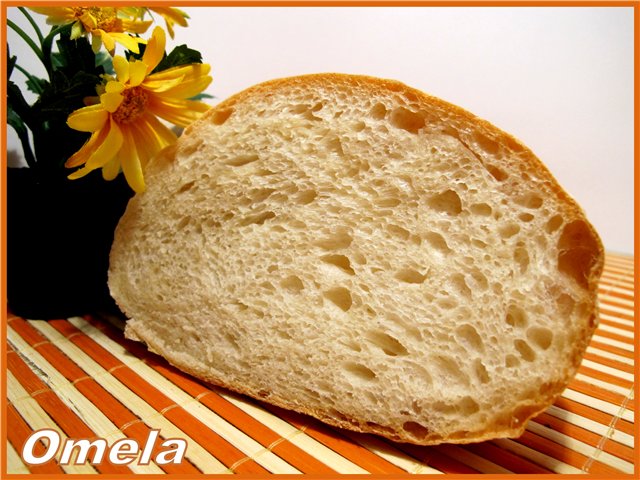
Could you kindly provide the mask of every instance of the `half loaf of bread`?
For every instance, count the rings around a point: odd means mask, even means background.
[[[319,74],[271,81],[249,88],[218,105],[186,131],[175,146],[163,152],[146,167],[147,191],[133,198],[118,226],[111,254],[109,282],[112,295],[129,318],[125,332],[185,371],[211,382],[285,408],[308,414],[333,425],[416,444],[463,443],[522,434],[526,421],[552,403],[575,373],[597,322],[596,288],[603,261],[602,243],[583,213],[529,149],[507,134],[462,109],[397,82],[361,76]]]

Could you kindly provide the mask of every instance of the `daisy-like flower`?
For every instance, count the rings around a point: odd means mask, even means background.
[[[165,20],[167,30],[172,39],[174,36],[174,32],[173,27],[175,23],[183,27],[187,27],[188,25],[187,20],[189,17],[185,12],[177,8],[173,7],[149,7],[149,11],[150,10],[162,16]]]
[[[189,99],[203,91],[211,83],[210,66],[206,64],[191,64],[174,67],[151,74],[163,57],[166,40],[164,31],[159,27],[155,27],[141,60],[127,59],[116,54],[112,61],[117,78],[108,78],[97,103],[74,111],[68,118],[67,124],[74,129],[91,133],[89,140],[64,164],[68,168],[85,165],[69,175],[69,179],[77,179],[100,167],[105,180],[114,180],[121,168],[127,181],[134,191],[140,192],[145,189],[143,169],[148,160],[166,146],[173,143],[177,138],[173,131],[160,121],[157,116],[183,128],[187,126],[209,108],[207,104]]]
[[[122,7],[123,10],[127,12],[130,17],[135,18],[142,19],[146,13],[151,12],[159,14],[165,21],[167,31],[172,38],[174,38],[174,31],[173,26],[176,24],[183,27],[187,27],[188,25],[187,20],[189,17],[187,13],[175,7],[163,7],[157,6],[155,7]]]
[[[92,49],[97,53],[102,43],[112,56],[115,51],[115,43],[119,43],[132,52],[139,53],[139,43],[146,43],[143,39],[130,35],[145,33],[153,21],[142,21],[128,14],[126,9],[111,7],[29,7],[33,11],[40,14],[47,15],[47,23],[51,25],[64,25],[72,22],[71,39],[76,39],[85,34],[91,34]]]

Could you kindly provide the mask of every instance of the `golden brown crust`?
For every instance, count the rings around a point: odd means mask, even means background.
[[[566,193],[539,159],[525,146],[512,136],[461,108],[407,86],[399,82],[371,77],[328,73],[273,80],[252,87],[231,97],[210,110],[201,121],[188,128],[184,135],[196,135],[200,125],[208,122],[217,123],[224,122],[238,106],[251,105],[254,98],[268,96],[277,92],[300,88],[310,89],[331,87],[364,90],[373,95],[379,92],[394,92],[405,97],[425,111],[437,111],[448,119],[439,123],[441,128],[444,124],[450,125],[468,149],[474,151],[473,143],[480,137],[495,143],[519,159],[519,163],[499,166],[503,169],[536,179],[541,189],[554,198],[562,205],[568,220],[576,225],[572,236],[567,241],[566,269],[584,289],[584,307],[589,320],[583,327],[580,338],[573,345],[564,374],[564,380],[548,386],[538,397],[524,402],[512,412],[506,412],[502,423],[473,432],[461,432],[456,436],[443,438],[434,433],[426,436],[420,444],[440,443],[444,441],[459,443],[476,442],[491,438],[518,436],[523,432],[527,421],[548,407],[561,393],[575,373],[594,330],[597,317],[597,285],[603,266],[603,246],[597,234],[573,199]],[[185,371],[222,387],[289,409],[313,416],[335,426],[366,433],[376,433],[396,441],[418,442],[400,432],[391,431],[383,426],[318,410],[311,410],[285,399],[254,391],[245,386],[226,384],[224,379],[211,377],[209,372],[197,371],[190,365],[178,361],[167,352],[162,352],[158,345],[152,345],[142,332],[137,332],[130,327],[128,334],[143,338],[152,350],[159,351],[178,367]],[[505,182],[505,188],[515,190],[518,184]],[[482,162],[482,156],[474,152]]]

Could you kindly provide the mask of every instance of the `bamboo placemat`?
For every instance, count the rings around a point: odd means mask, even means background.
[[[26,320],[9,314],[7,333],[7,449],[8,473],[64,473],[95,474],[141,473],[174,474],[228,473],[246,474],[291,473],[320,474],[347,473],[401,474],[410,473],[585,473],[614,475],[634,473],[634,258],[608,253],[599,290],[600,302],[600,322],[577,376],[554,405],[530,422],[524,435],[517,439],[503,439],[468,445],[446,445],[422,447],[393,443],[380,438],[331,428],[311,418],[266,405],[201,382],[177,370],[139,344],[124,339],[118,325],[97,316],[79,317],[50,321]],[[109,444],[120,438],[133,438],[143,445],[151,430],[159,430],[161,438],[185,438],[188,444],[185,462],[178,465],[110,465],[60,465],[57,460],[38,466],[25,465],[19,454],[30,433],[43,428],[54,428],[63,438],[106,438]]]

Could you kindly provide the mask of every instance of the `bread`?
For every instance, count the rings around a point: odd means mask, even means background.
[[[126,333],[183,370],[208,381],[285,408],[309,414],[329,424],[415,444],[464,443],[521,435],[528,420],[551,404],[574,375],[597,322],[596,288],[603,262],[603,246],[581,210],[528,148],[492,125],[455,106],[397,82],[362,76],[319,74],[276,80],[257,85],[224,101],[187,129],[175,146],[163,152],[146,167],[147,191],[133,198],[117,228],[110,258],[109,285],[113,296],[128,318]]]

